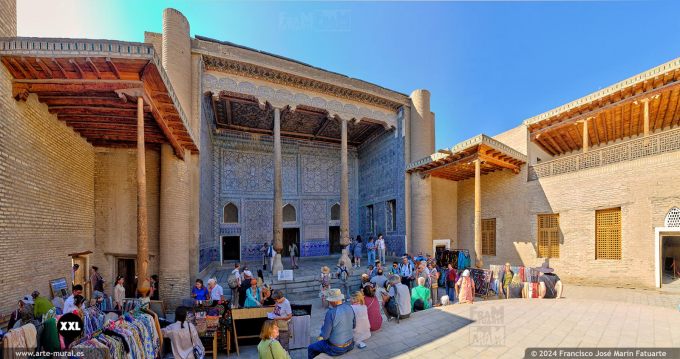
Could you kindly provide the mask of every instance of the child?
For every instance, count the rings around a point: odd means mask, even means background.
[[[320,286],[320,291],[319,296],[322,302],[322,307],[327,308],[327,303],[325,299],[325,295],[326,291],[330,289],[330,283],[331,279],[330,270],[326,265],[321,268],[321,273],[319,278]]]

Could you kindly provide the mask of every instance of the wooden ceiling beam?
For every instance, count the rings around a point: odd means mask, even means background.
[[[111,71],[115,76],[117,79],[121,79],[121,74],[117,67],[110,57],[107,57],[105,60],[108,66]]]
[[[51,58],[52,63],[54,63],[61,73],[64,79],[68,79],[67,73],[63,67],[56,58]]]
[[[68,62],[73,66],[80,77],[80,79],[85,79],[85,75],[84,72],[77,62],[73,59],[69,59]]]
[[[97,106],[118,107],[128,109],[136,109],[136,105],[132,103],[124,102],[119,98],[108,97],[85,96],[81,97],[73,96],[41,96],[39,101],[46,104],[49,106],[75,106],[80,107]]]
[[[41,77],[39,75],[35,68],[31,65],[29,61],[27,61],[25,57],[21,57],[19,60],[23,67],[25,67],[30,73],[33,78],[38,79]]]
[[[52,106],[48,108],[50,113],[57,113],[63,115],[99,115],[110,116],[131,117],[136,118],[137,114],[137,109],[114,107],[106,107],[84,106]],[[150,108],[145,106],[145,112],[149,112]]]
[[[86,62],[90,68],[96,75],[97,78],[100,79],[102,78],[101,73],[90,57],[86,57]]]
[[[20,73],[21,73],[23,78],[28,79],[31,77],[26,71],[17,61],[15,58],[9,58],[10,63],[17,69],[18,69]]]
[[[142,86],[142,81],[97,80],[92,81],[84,80],[60,80],[40,80],[36,81],[28,80],[13,80],[13,88],[16,90],[25,90],[29,92],[39,94],[44,92],[51,93],[72,93],[77,94],[81,93],[104,92],[112,92],[117,90]]]
[[[167,138],[174,150],[176,155],[181,159],[184,160],[184,149],[179,143],[176,137],[174,131],[170,127],[168,122],[164,116],[164,114],[160,112],[152,101],[151,100],[149,104],[152,112],[160,128]],[[147,64],[143,71],[142,79],[155,75],[150,72],[154,70],[151,64]],[[147,93],[147,97],[151,97],[150,91],[152,90],[149,85],[148,81],[143,81],[143,90]]]
[[[41,69],[45,74],[47,78],[51,78],[50,79],[54,77],[53,74],[52,70],[47,66],[41,58],[36,58],[36,62]]]
[[[479,159],[486,163],[489,163],[495,166],[511,170],[515,173],[519,173],[520,169],[520,167],[506,161],[502,161],[487,155],[480,154]]]
[[[673,82],[642,93],[641,89],[637,88],[638,92],[633,94],[618,101],[613,102],[610,104],[600,107],[552,124],[534,131],[531,135],[531,141],[535,140],[535,136],[540,133],[552,131],[559,127],[563,127],[576,122],[585,118],[593,116],[599,112],[639,100],[646,97],[661,93],[668,90],[680,86],[680,81],[675,81]],[[629,87],[626,91],[632,91]]]

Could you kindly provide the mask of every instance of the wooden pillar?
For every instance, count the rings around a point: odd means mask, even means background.
[[[138,97],[137,100],[137,253],[138,279],[137,286],[138,292],[145,294],[149,289],[148,276],[148,266],[149,262],[148,245],[148,218],[147,209],[146,186],[145,155],[144,115],[144,101],[142,97]]]
[[[474,246],[476,262],[476,267],[480,268],[483,267],[482,248],[482,240],[481,211],[481,160],[476,158],[474,162],[475,166],[475,176],[474,199]]]
[[[283,269],[281,258],[281,253],[283,249],[282,236],[282,188],[282,166],[281,143],[281,111],[278,107],[274,109],[274,180],[273,223],[273,247],[276,252],[274,261],[271,272],[275,275]]]
[[[587,153],[588,151],[589,142],[588,129],[588,119],[587,119],[583,121],[583,145],[582,150],[583,148],[583,153]]]
[[[649,104],[650,100],[651,99],[647,98],[641,101],[643,101],[644,110],[643,108],[644,113],[643,117],[644,125],[644,137],[647,137],[649,134]]]
[[[341,165],[340,202],[340,243],[343,248],[342,253],[341,260],[349,267],[351,264],[347,251],[347,247],[350,243],[349,234],[349,184],[348,161],[348,137],[347,128],[348,126],[347,119],[341,119]]]

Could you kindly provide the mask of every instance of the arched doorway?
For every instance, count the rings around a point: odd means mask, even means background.
[[[680,208],[674,207],[667,212],[664,222],[664,227],[657,227],[655,230],[655,240],[656,248],[655,259],[656,287],[660,288],[663,286],[680,290]]]

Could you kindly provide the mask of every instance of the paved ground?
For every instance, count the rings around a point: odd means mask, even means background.
[[[472,305],[457,304],[416,313],[399,324],[392,322],[387,323],[367,341],[368,347],[364,349],[355,349],[342,358],[449,358],[453,356],[464,358],[522,358],[526,348],[535,346],[562,347],[574,346],[579,347],[631,346],[648,347],[680,347],[680,313],[677,308],[680,303],[680,294],[646,290],[576,286],[566,284],[563,298],[559,300],[520,299],[479,301]],[[312,316],[312,337],[318,333],[324,314],[317,301],[310,301],[314,304]],[[258,358],[255,346],[241,348],[241,358]],[[306,349],[291,351],[291,358],[306,358]]]

